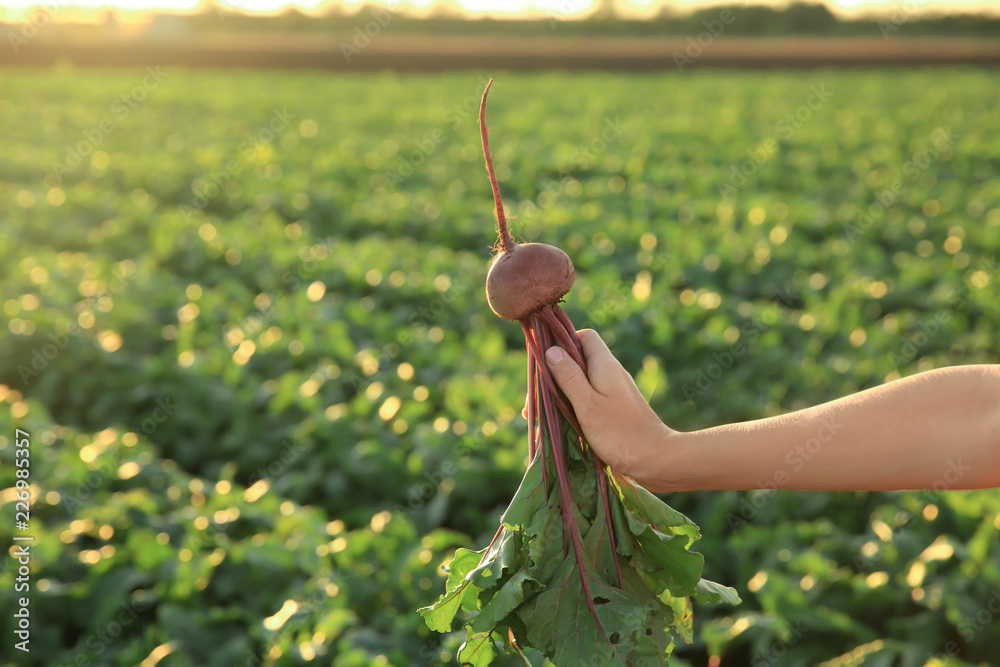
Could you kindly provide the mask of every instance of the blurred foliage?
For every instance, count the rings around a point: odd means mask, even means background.
[[[24,665],[450,665],[462,633],[431,634],[414,610],[435,600],[456,546],[485,546],[521,477],[527,448],[523,404],[525,357],[520,328],[491,315],[482,290],[495,225],[474,115],[484,81],[474,73],[422,76],[170,71],[156,84],[142,71],[6,71],[0,113],[0,304],[2,308],[0,484],[12,488],[14,426],[32,436],[32,653],[3,658]],[[937,366],[998,362],[995,252],[1000,244],[1000,117],[995,112],[996,74],[988,70],[714,72],[689,75],[497,75],[490,119],[499,177],[516,236],[562,246],[576,262],[578,278],[565,306],[577,326],[599,328],[666,422],[681,430],[781,413]],[[673,494],[668,502],[702,526],[706,577],[738,588],[743,606],[696,609],[694,644],[679,647],[677,664],[758,665],[963,665],[991,663],[1000,644],[996,492],[807,493],[764,490]],[[16,560],[5,558],[0,592],[0,631],[11,638]],[[0,539],[10,545],[14,495],[5,490]]]

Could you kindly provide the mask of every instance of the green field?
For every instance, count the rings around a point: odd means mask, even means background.
[[[14,429],[31,438],[30,655],[12,649],[18,561],[5,553],[0,600],[3,663],[22,665],[252,665],[451,665],[462,636],[431,633],[416,612],[444,590],[442,566],[458,546],[486,546],[526,464],[525,357],[521,328],[490,313],[483,287],[495,226],[475,116],[485,74],[335,76],[305,72],[151,70],[4,70],[0,103],[0,400],[0,480],[5,508],[0,535],[6,549],[14,531]],[[1000,116],[996,111],[997,74],[988,70],[700,72],[646,75],[492,74],[490,122],[499,178],[516,237],[559,245],[573,257],[578,276],[564,306],[576,325],[600,331],[664,420],[679,431],[779,414],[933,367],[999,362]],[[706,577],[738,589],[741,606],[695,607],[695,642],[680,647],[671,665],[995,665],[1000,636],[1000,521],[998,492],[819,493],[763,490],[674,494],[665,499],[702,527]]]

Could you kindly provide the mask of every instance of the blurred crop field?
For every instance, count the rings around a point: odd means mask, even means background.
[[[485,547],[526,465],[525,355],[520,327],[492,315],[483,288],[496,228],[475,115],[487,73],[355,76],[314,73],[151,69],[3,71],[0,75],[0,400],[1,540],[14,544],[15,428],[31,439],[30,655],[13,649],[16,558],[4,552],[0,594],[3,664],[88,666],[451,665],[462,636],[431,633],[415,611],[443,593],[443,565],[458,546]],[[679,431],[763,417],[823,402],[918,371],[954,364],[999,363],[1000,131],[995,70],[923,69],[616,74],[496,73],[488,114],[500,183],[516,237],[560,245],[575,261],[578,279],[564,306],[578,327],[599,330],[665,421]],[[680,646],[672,666],[996,665],[1000,634],[1000,498],[996,491],[952,492],[944,473],[939,490],[898,493],[818,493],[773,489],[675,494],[664,498],[702,526],[705,576],[738,589],[742,606],[695,608],[695,643]],[[811,464],[806,450],[788,458],[787,473]]]

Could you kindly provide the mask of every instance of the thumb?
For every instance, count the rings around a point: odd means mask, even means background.
[[[578,365],[562,348],[554,346],[549,348],[545,353],[547,364],[556,382],[569,399],[575,409],[587,405],[588,400],[594,391],[587,377]]]

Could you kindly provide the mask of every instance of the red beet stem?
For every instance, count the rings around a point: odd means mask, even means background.
[[[529,331],[533,334],[525,339],[530,352],[539,360],[536,366],[536,371],[543,381],[544,385],[542,393],[550,393],[555,399],[557,408],[567,417],[578,433],[583,432],[574,414],[563,400],[553,377],[544,361],[544,350],[548,349],[552,342],[547,336],[543,338],[542,334],[547,332],[535,314],[529,321]],[[544,392],[547,387],[548,392]]]
[[[527,357],[527,361],[528,395],[526,404],[527,410],[527,419],[530,426],[529,431],[529,461],[534,459],[537,447],[535,423],[535,409],[534,402],[536,399],[536,389],[535,366],[536,361],[529,349]],[[526,328],[527,324],[522,321],[522,327]],[[525,334],[527,337],[527,330]]]
[[[541,317],[545,320],[556,339],[559,344],[564,347],[574,361],[586,375],[587,371],[587,367],[582,354],[582,346],[579,342],[578,337],[574,329],[566,327],[563,321],[556,313],[557,310],[562,312],[561,308],[555,307],[543,309],[540,313]]]
[[[583,356],[582,346],[571,320],[558,305],[542,309],[539,314],[548,326],[559,344],[564,347],[586,375],[587,366]],[[596,452],[591,449],[590,452],[596,468],[599,493],[600,498],[604,507],[604,519],[610,535],[614,536],[614,529],[610,512],[610,506],[606,476],[605,465]],[[612,553],[620,588],[624,587],[617,551],[613,549]],[[575,414],[565,415],[577,429],[582,449],[582,432],[576,424]]]
[[[483,550],[483,555],[479,562],[480,567],[484,563],[490,551],[497,539],[503,533],[504,527],[502,522],[490,543],[487,548]]]
[[[566,331],[573,343],[573,347],[578,351],[581,361],[577,361],[586,375],[588,369],[586,364],[582,359],[583,357],[582,344],[576,331],[576,329],[569,317],[561,307],[554,307],[553,310],[558,319],[563,325]]]
[[[584,560],[584,549],[574,513],[574,500],[570,491],[565,453],[562,442],[559,414],[552,400],[549,392],[543,391],[542,396],[546,424],[556,464],[564,526],[564,553],[568,552],[566,541],[566,533],[568,532],[577,563],[583,590],[596,626],[606,641],[610,642],[597,614],[593,597],[590,592],[590,588]]]
[[[538,416],[538,393],[539,389],[536,372],[539,361],[534,355],[529,345],[527,350],[528,376],[527,420],[529,427],[529,463],[534,460],[536,453],[541,447],[542,441],[537,424]],[[543,484],[546,502],[548,499],[548,491],[546,457],[543,450],[540,457],[542,466]],[[532,319],[520,321],[527,341],[532,335],[530,330]]]
[[[620,589],[624,589],[624,583],[614,537],[614,527],[610,511],[610,501],[608,493],[608,487],[604,464],[594,451],[590,450],[597,470],[597,478],[600,498],[604,507],[605,522],[609,532],[609,538],[612,542],[612,554]]]
[[[516,245],[508,229],[498,184],[493,167],[492,155],[489,150],[488,137],[489,130],[486,124],[485,115],[488,94],[493,81],[491,77],[484,90],[479,115],[482,142],[486,164],[494,198],[498,223],[499,243],[500,252],[507,252],[513,249]]]

